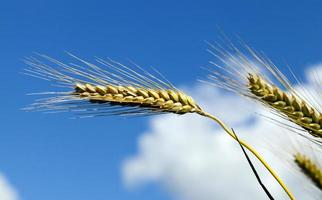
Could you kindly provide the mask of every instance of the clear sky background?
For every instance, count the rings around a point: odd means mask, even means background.
[[[46,82],[28,77],[21,74],[24,67],[23,58],[37,52],[47,54],[58,59],[70,61],[64,51],[68,51],[88,60],[92,60],[95,56],[102,57],[110,57],[126,64],[129,59],[144,67],[154,66],[176,85],[190,86],[195,84],[197,78],[203,77],[201,66],[206,66],[211,57],[206,51],[207,45],[204,41],[214,42],[220,38],[220,29],[233,38],[239,36],[254,48],[262,51],[284,70],[286,65],[290,65],[295,73],[301,76],[306,66],[322,62],[322,1],[306,1],[302,3],[294,1],[171,1],[64,1],[60,0],[50,1],[1,1],[0,12],[0,49],[1,65],[0,70],[1,108],[0,121],[1,125],[0,138],[0,171],[15,189],[21,200],[86,200],[90,199],[97,200],[113,199],[118,200],[133,199],[170,199],[169,194],[160,189],[159,184],[150,184],[135,190],[127,190],[122,179],[122,164],[126,158],[136,153],[139,136],[148,129],[148,118],[122,119],[118,117],[82,119],[72,120],[68,114],[59,114],[27,113],[20,110],[35,98],[24,94],[31,92],[45,91],[49,89]]]

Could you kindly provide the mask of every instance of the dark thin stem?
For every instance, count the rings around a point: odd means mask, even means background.
[[[247,153],[241,143],[240,143],[238,138],[234,130],[232,128],[232,131],[234,134],[236,138],[236,139],[240,146],[250,166],[257,180],[266,194],[269,198],[270,200],[274,200],[273,196],[272,196],[268,190],[262,182],[253,164],[252,163],[252,162],[247,154]]]

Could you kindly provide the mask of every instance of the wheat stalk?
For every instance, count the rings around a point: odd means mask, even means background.
[[[294,156],[294,160],[295,162],[305,175],[312,180],[312,181],[318,188],[322,190],[322,168],[318,166],[315,162],[306,156],[300,153],[296,153]]]
[[[306,130],[312,135],[316,137],[322,137],[322,115],[316,110],[308,104],[303,100],[293,95],[289,95],[276,86],[272,85],[267,82],[259,75],[249,74],[248,78],[249,82],[249,90],[263,103],[269,106],[279,112],[285,115],[291,121],[295,123],[300,126]]]
[[[291,200],[294,200],[295,198],[291,191],[290,191],[284,183],[279,177],[276,173],[270,166],[257,151],[243,140],[237,138],[232,130],[233,129],[228,128],[223,122],[216,117],[206,112],[202,112],[199,114],[213,120],[221,126],[225,131],[228,134],[235,140],[237,141],[243,146],[251,152],[263,165],[270,173],[275,179],[283,189]]]
[[[161,79],[143,70],[139,67],[140,72],[135,71],[119,63],[112,60],[107,61],[100,59],[96,60],[108,69],[103,69],[93,64],[71,55],[83,64],[87,65],[87,68],[74,64],[68,65],[47,56],[41,55],[41,58],[45,58],[49,63],[43,62],[35,58],[29,58],[25,61],[30,67],[25,70],[26,74],[47,80],[59,85],[71,89],[66,92],[47,92],[41,94],[47,94],[54,95],[54,97],[44,99],[33,104],[27,109],[38,110],[53,110],[74,111],[84,113],[90,116],[121,115],[157,114],[164,113],[174,113],[178,114],[195,113],[213,120],[219,124],[233,139],[238,140],[231,129],[226,126],[223,122],[214,116],[204,111],[192,98],[176,88],[170,82]],[[291,199],[295,199],[293,195],[274,171],[265,161],[258,152],[244,141],[239,139],[239,143],[249,150],[266,168],[278,182]],[[49,65],[56,64],[56,68]]]

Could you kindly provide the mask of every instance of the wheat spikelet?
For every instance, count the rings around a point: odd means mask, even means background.
[[[316,137],[322,137],[322,115],[312,107],[302,100],[293,95],[289,95],[276,86],[270,84],[260,77],[259,75],[249,74],[248,78],[249,82],[249,88],[252,94],[259,98],[260,101],[276,110],[277,111],[287,116],[289,120],[297,124],[308,131],[312,135]]]
[[[73,64],[68,65],[44,55],[40,55],[39,58],[29,58],[25,60],[29,67],[26,71],[26,74],[47,80],[64,87],[68,88],[68,91],[58,92],[49,92],[41,94],[54,95],[53,97],[43,99],[31,105],[28,109],[54,112],[63,111],[74,111],[83,116],[129,115],[145,115],[167,113],[185,114],[191,112],[201,112],[201,109],[192,98],[176,88],[169,82],[149,73],[136,65],[136,71],[117,62],[110,59],[108,61],[97,58],[97,63],[105,67],[104,69],[81,59],[75,56],[70,55],[83,65]]]
[[[322,168],[317,165],[319,164],[314,163],[311,159],[304,155],[300,153],[298,153],[294,155],[294,161],[307,177],[309,177],[312,181],[318,188],[322,190]]]

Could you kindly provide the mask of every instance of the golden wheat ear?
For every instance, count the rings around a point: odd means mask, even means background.
[[[53,95],[51,97],[39,100],[26,109],[30,110],[51,111],[72,111],[84,116],[129,115],[135,115],[133,116],[167,113],[185,114],[191,112],[200,112],[201,109],[192,98],[176,88],[169,82],[163,78],[161,74],[155,75],[144,70],[138,66],[133,69],[110,59],[106,60],[100,59],[96,59],[96,64],[90,63],[75,56],[71,55],[78,64],[65,64],[59,61],[44,55],[39,55],[36,57],[28,58],[24,61],[29,67],[24,71],[28,75],[51,81],[54,85],[68,89],[64,91],[58,91],[43,93],[41,94]]]
[[[294,156],[294,161],[297,165],[308,178],[321,190],[322,190],[322,169],[319,163],[315,162],[310,158],[301,153],[296,153]]]
[[[244,52],[232,44],[228,44],[227,48],[220,46],[211,46],[210,52],[218,58],[219,62],[210,62],[216,69],[211,68],[207,83],[232,91],[242,96],[260,103],[266,107],[275,114],[293,123],[292,127],[294,132],[300,132],[301,135],[306,136],[310,135],[315,137],[308,137],[314,141],[320,143],[322,142],[322,105],[320,100],[316,97],[310,96],[308,91],[303,95],[296,91],[290,82],[282,72],[268,59],[246,46]],[[318,89],[321,90],[321,85]]]

